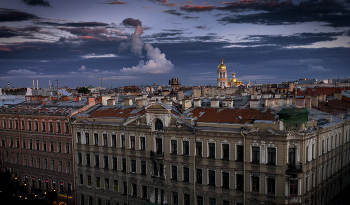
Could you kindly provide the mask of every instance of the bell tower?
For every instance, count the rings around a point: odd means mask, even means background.
[[[227,87],[227,72],[226,67],[223,63],[223,59],[221,59],[221,63],[218,67],[217,74],[217,86],[222,88]]]

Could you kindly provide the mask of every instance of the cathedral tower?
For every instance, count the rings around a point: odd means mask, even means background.
[[[227,87],[227,72],[226,67],[223,63],[223,59],[221,59],[221,63],[218,67],[217,74],[217,86],[220,87]]]

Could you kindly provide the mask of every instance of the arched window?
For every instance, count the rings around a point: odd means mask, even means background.
[[[155,122],[155,130],[162,131],[163,131],[163,124],[161,120],[159,119],[158,118]]]

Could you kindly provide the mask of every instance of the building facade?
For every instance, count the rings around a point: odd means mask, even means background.
[[[87,114],[78,117],[72,125],[74,156],[74,168],[77,204],[114,204],[191,204],[229,205],[250,204],[324,204],[341,201],[342,193],[349,185],[349,118],[348,114],[333,118],[333,122],[308,118],[308,113],[305,109],[306,121],[298,124],[290,121],[282,121],[283,117],[272,110],[266,109],[207,107],[193,107],[182,113],[171,107],[162,103],[154,103],[145,107],[121,106],[100,106]],[[292,113],[302,112],[296,108]]]

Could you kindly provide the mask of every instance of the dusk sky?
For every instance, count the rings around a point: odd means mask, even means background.
[[[11,87],[32,87],[32,79],[39,79],[39,87],[49,87],[49,81],[58,80],[61,86],[78,87],[91,85],[100,86],[102,76],[104,87],[116,86],[150,84],[156,83],[162,85],[167,84],[170,78],[178,78],[182,85],[195,85],[198,80],[201,85],[215,85],[217,68],[222,57],[227,68],[229,78],[235,72],[237,78],[245,83],[273,83],[308,78],[326,79],[333,78],[350,78],[350,0],[252,0],[230,1],[210,0],[206,1],[148,0],[18,0],[0,0],[0,87],[7,86],[8,80]]]

